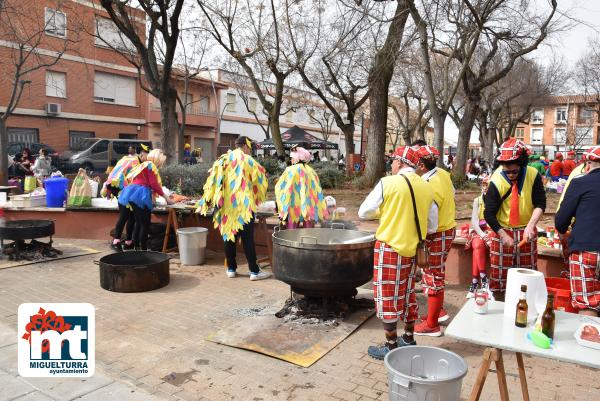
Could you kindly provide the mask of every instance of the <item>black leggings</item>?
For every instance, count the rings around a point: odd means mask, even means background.
[[[258,273],[259,269],[257,261],[254,238],[254,217],[249,222],[245,224],[241,230],[235,235],[235,241],[225,241],[224,246],[228,269],[237,270],[236,253],[236,246],[238,238],[241,238],[244,250],[250,271],[254,273]]]
[[[133,232],[133,239],[135,247],[142,250],[147,250],[147,246],[149,230],[151,219],[151,209],[143,208],[131,203],[133,209],[133,213],[135,220],[135,224]]]
[[[132,238],[135,220],[132,210],[123,205],[119,204],[119,217],[117,221],[115,229],[114,238],[120,240],[122,235],[123,230],[124,226],[126,230],[126,240],[131,242]]]

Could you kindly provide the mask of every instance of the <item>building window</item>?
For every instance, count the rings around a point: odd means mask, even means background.
[[[579,127],[576,130],[575,146],[579,146],[592,145],[593,143],[593,128],[591,127]]]
[[[96,32],[95,45],[102,47],[107,47],[119,50],[134,53],[136,49],[132,42],[125,36],[122,33],[117,27],[111,19],[99,18],[96,21]]]
[[[136,106],[136,79],[134,78],[100,72],[95,72],[94,91],[94,99],[99,102],[110,103],[121,105]]]
[[[567,108],[565,107],[557,107],[556,110],[556,123],[566,123],[567,121]]]
[[[579,110],[579,120],[582,121],[587,122],[591,122],[593,118],[593,114],[594,110],[591,108],[585,107],[581,107]]]
[[[227,94],[226,111],[231,112],[235,112],[236,110],[236,95],[234,94],[229,93]]]
[[[251,97],[250,96],[248,106],[249,112],[254,113],[256,113],[257,102],[257,98]]]
[[[96,137],[94,132],[84,131],[69,131],[69,148],[73,150],[73,149],[77,149],[82,150],[80,144],[80,143],[86,139],[92,138]]]
[[[531,131],[531,144],[542,144],[543,142],[543,129],[541,128],[532,128]]]
[[[66,30],[66,16],[63,12],[49,8],[45,8],[45,30],[46,34],[63,38],[66,38],[67,35]]]
[[[564,128],[558,128],[554,129],[554,144],[557,145],[566,145],[567,141],[567,130]]]
[[[543,124],[544,116],[544,110],[542,109],[533,109],[532,113],[531,122],[533,124]]]
[[[518,139],[523,140],[525,135],[525,131],[524,128],[516,128],[515,131],[515,137]]]
[[[46,96],[53,97],[66,98],[66,74],[61,72],[50,71],[46,71]]]
[[[200,113],[206,114],[209,113],[209,97],[204,96],[200,98],[199,103]]]

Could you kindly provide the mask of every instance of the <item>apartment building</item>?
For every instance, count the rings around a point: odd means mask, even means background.
[[[247,84],[240,84],[243,80],[237,74],[219,69],[214,71],[208,71],[203,76],[212,78],[227,85],[228,89],[221,89],[218,94],[220,107],[219,112],[221,139],[220,153],[230,147],[239,135],[245,135],[256,141],[262,141],[266,139],[265,130],[267,129],[268,119],[256,94]],[[283,111],[293,109],[280,117],[280,125],[282,133],[295,125],[317,137],[338,144],[340,153],[346,155],[346,152],[343,135],[337,126],[331,114],[320,99],[312,93],[298,88],[287,88],[284,102]],[[363,120],[358,114],[354,136],[355,148],[353,153],[359,153],[361,149],[361,124]],[[257,122],[254,112],[259,117]]]
[[[101,8],[99,0],[7,0],[7,5],[17,7],[20,11],[17,18],[22,18],[16,26],[29,33],[40,32],[32,63],[52,59],[64,49],[60,62],[28,74],[24,83],[25,89],[15,112],[7,121],[9,142],[41,142],[49,145],[59,151],[67,150],[83,138],[97,137],[110,138],[147,139],[146,112],[148,102],[147,95],[140,87],[136,71],[122,55],[110,48],[108,44],[127,51],[134,51],[132,45],[123,40],[116,27]],[[0,30],[0,59],[4,61],[0,75],[0,110],[5,109],[11,92],[14,75],[7,60],[17,57],[18,39],[10,30],[7,23]],[[145,32],[145,15],[141,10],[131,9],[131,15],[140,32]]]
[[[218,92],[228,89],[227,85],[220,82],[197,76],[188,79],[181,71],[175,70],[173,74],[173,81],[179,95],[185,107],[184,143],[188,143],[195,149],[201,148],[203,162],[213,162],[217,154],[219,117],[220,103]],[[160,143],[161,129],[161,114],[159,100],[149,95],[147,115],[149,137],[158,147]],[[183,125],[183,114],[178,104],[178,123]]]
[[[543,99],[540,106],[533,108],[528,124],[519,124],[515,132],[515,136],[531,146],[534,151],[541,153],[548,153],[552,158],[555,152],[574,149],[580,153],[585,149],[600,143],[598,113],[600,103],[592,96],[574,95],[567,96],[554,96]]]

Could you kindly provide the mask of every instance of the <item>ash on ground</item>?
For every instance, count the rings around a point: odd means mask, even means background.
[[[373,300],[352,297],[348,298],[326,297],[307,297],[293,293],[292,297],[288,298],[281,310],[274,314],[277,317],[283,319],[284,323],[305,324],[311,325],[318,324],[330,326],[336,326],[354,312],[360,309],[374,309],[374,304]]]
[[[52,247],[52,240],[48,243],[41,242],[33,239],[29,244],[22,240],[18,240],[3,246],[2,250],[2,254],[7,256],[11,260],[24,260],[31,261],[40,260],[46,258],[55,258],[64,253],[57,249]]]

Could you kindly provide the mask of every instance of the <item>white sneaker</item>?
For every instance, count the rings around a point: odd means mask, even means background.
[[[236,276],[236,271],[232,271],[228,270],[226,273],[228,278],[235,278]]]
[[[271,275],[272,274],[262,271],[257,272],[259,273],[250,273],[250,280],[253,281],[261,280],[269,278]]]

